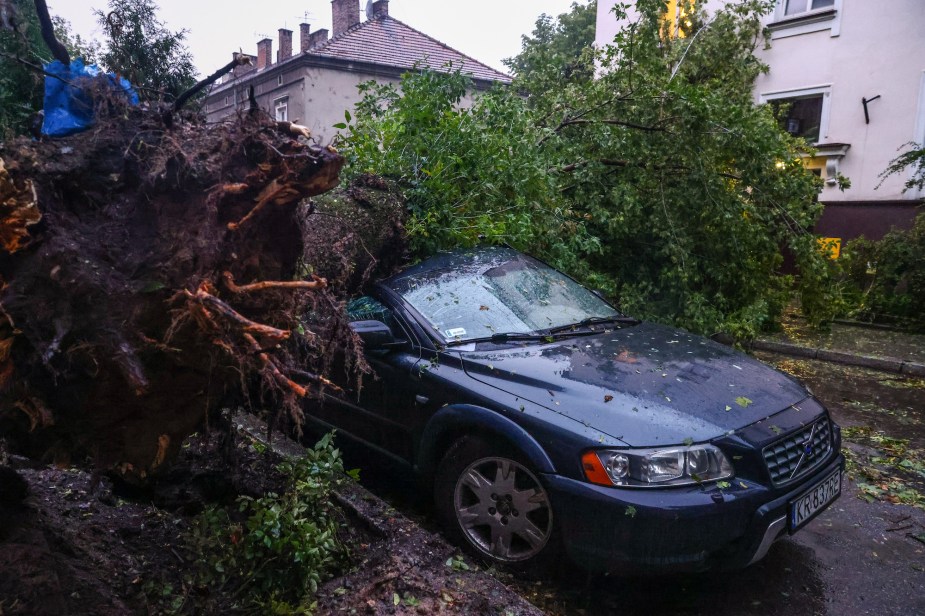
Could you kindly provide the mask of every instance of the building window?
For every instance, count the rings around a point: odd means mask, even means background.
[[[288,97],[285,97],[274,100],[274,107],[275,119],[281,122],[288,121]]]
[[[810,11],[827,8],[834,7],[835,0],[785,0],[786,4],[784,16],[790,16],[797,15]]]
[[[831,37],[837,37],[840,33],[841,12],[843,0],[778,0],[774,16],[774,21],[768,24],[772,39],[776,39],[823,31],[829,31]]]
[[[277,78],[277,86],[279,86],[283,85],[283,75],[281,74],[279,74]]]
[[[817,86],[799,89],[767,93],[763,93],[760,97],[760,101],[771,106],[779,122],[782,129],[795,136],[803,137],[811,143],[825,143],[829,136],[829,116],[831,85],[825,84]]]
[[[819,173],[829,187],[837,186],[840,165],[851,146],[847,143],[832,142],[829,133],[829,124],[831,93],[831,85],[825,84],[801,89],[761,94],[760,101],[766,103],[773,109],[782,129],[796,136],[804,138],[815,147],[815,158],[805,160],[807,167]]]
[[[788,98],[778,98],[770,101],[782,129],[794,136],[804,138],[812,144],[820,141],[824,97],[821,93],[812,96]]]

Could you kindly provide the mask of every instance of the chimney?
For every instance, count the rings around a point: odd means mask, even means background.
[[[310,48],[310,25],[306,23],[302,23],[300,26],[300,51],[304,53]]]
[[[258,52],[257,55],[257,70],[262,70],[269,67],[272,63],[272,40],[266,37],[257,43]]]
[[[379,18],[388,16],[388,10],[389,0],[377,0],[372,6],[373,18]]]
[[[309,41],[309,48],[315,48],[327,42],[328,38],[328,29],[321,29],[311,34]]]
[[[333,36],[336,37],[360,22],[360,17],[359,0],[332,0],[332,8]]]
[[[278,62],[284,61],[292,56],[292,47],[293,31],[286,29],[278,29],[279,43]]]

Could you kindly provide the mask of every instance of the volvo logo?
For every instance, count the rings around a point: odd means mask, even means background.
[[[812,455],[813,449],[813,438],[816,430],[820,423],[818,422],[813,425],[809,434],[805,441],[802,444],[803,451],[789,478],[790,479],[794,478],[808,456]]]

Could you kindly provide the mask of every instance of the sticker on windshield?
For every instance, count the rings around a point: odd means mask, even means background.
[[[447,338],[460,338],[466,335],[466,328],[453,328],[451,329],[445,330],[445,334]]]

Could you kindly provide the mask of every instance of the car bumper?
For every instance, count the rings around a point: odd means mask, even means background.
[[[839,454],[795,485],[773,490],[762,485],[737,478],[730,480],[730,488],[704,490],[699,487],[666,489],[632,490],[602,487],[556,475],[545,475],[566,552],[577,564],[590,570],[624,573],[654,573],[742,568],[764,557],[773,542],[790,532],[788,519],[790,503],[810,488],[844,467],[844,457]]]

